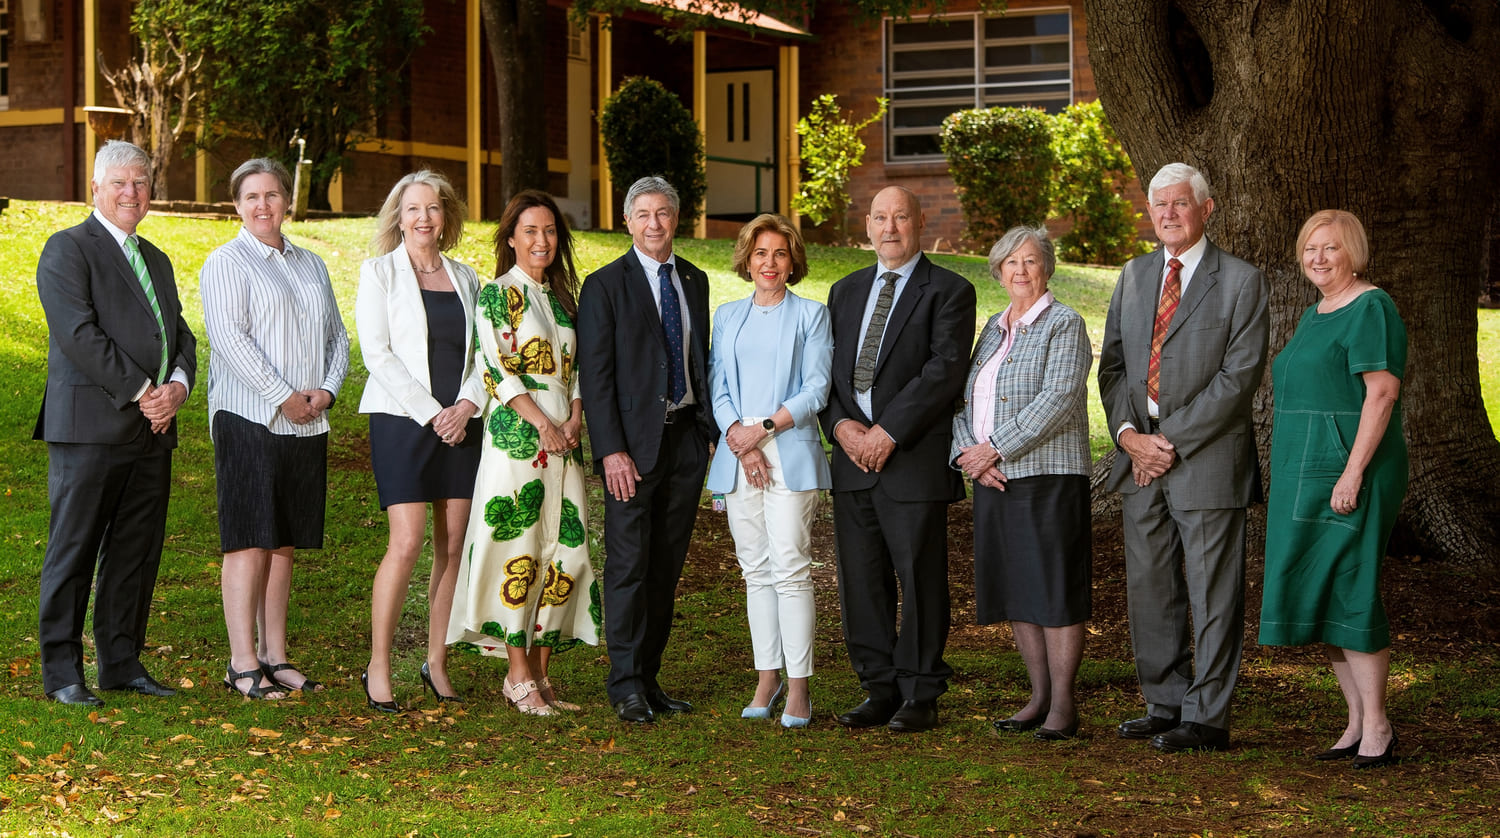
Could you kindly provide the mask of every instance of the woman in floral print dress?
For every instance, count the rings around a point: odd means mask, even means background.
[[[552,197],[529,189],[516,195],[505,209],[496,236],[497,277],[480,288],[475,324],[489,399],[485,408],[483,446],[447,642],[467,644],[489,655],[506,655],[510,666],[503,685],[506,696],[523,713],[542,716],[579,707],[559,700],[547,676],[550,655],[582,642],[597,646],[600,600],[586,541],[586,499],[580,441],[582,408],[574,360],[577,281],[570,232]]]

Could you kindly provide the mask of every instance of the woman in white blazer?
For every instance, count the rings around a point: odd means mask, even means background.
[[[393,696],[390,659],[394,633],[425,535],[428,503],[433,509],[433,563],[429,586],[428,650],[419,677],[440,701],[457,701],[447,674],[445,639],[480,452],[480,414],[486,398],[482,372],[473,362],[474,313],[479,281],[473,269],[442,255],[460,240],[466,209],[449,182],[440,174],[424,170],[403,177],[391,191],[380,212],[374,250],[381,255],[362,263],[356,309],[356,325],[368,377],[359,412],[369,414],[371,459],[381,505],[391,522],[388,547],[373,581],[371,655],[362,680],[370,707],[386,713],[400,710]]]
[[[715,313],[711,345],[710,382],[715,420],[723,432],[707,477],[710,491],[725,495],[728,518],[746,586],[747,611],[759,680],[755,697],[741,717],[768,719],[779,699],[786,698],[783,727],[804,727],[812,720],[807,678],[812,674],[814,619],[810,532],[821,489],[831,488],[830,468],[820,440],[817,415],[827,402],[833,346],[827,306],[792,294],[787,288],[807,274],[805,248],[797,230],[781,215],[763,214],[742,228],[735,250],[734,270],[755,286],[751,297],[722,305]],[[788,681],[778,680],[784,664]]]

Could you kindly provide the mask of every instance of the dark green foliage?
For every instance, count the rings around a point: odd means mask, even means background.
[[[679,220],[680,229],[690,229],[700,213],[706,188],[705,164],[702,138],[692,115],[677,97],[655,80],[642,77],[632,77],[625,80],[614,94],[607,99],[599,121],[607,161],[614,186],[622,193],[639,178],[654,175],[664,177],[677,191],[681,202]]]
[[[941,144],[957,188],[966,223],[965,241],[980,249],[986,249],[1010,227],[1020,224],[1040,225],[1048,216],[1056,161],[1051,142],[1051,120],[1045,112],[1031,108],[993,108],[957,111],[942,122]]]
[[[400,73],[427,31],[422,22],[423,0],[205,0],[195,3],[160,3],[160,7],[179,15],[171,25],[183,32],[184,40],[207,54],[199,87],[209,145],[228,134],[254,139],[254,152],[295,164],[296,149],[289,145],[295,134],[307,141],[306,155],[312,162],[311,207],[328,208],[328,183],[343,167],[349,150],[366,134],[375,135],[381,115],[404,99]]]
[[[1131,162],[1115,135],[1098,101],[1071,105],[1053,118],[1053,148],[1057,161],[1053,198],[1054,211],[1072,221],[1072,229],[1058,239],[1058,257],[1069,261],[1102,264],[1120,264],[1148,249],[1138,238],[1135,223],[1138,215],[1122,193],[1135,176]]]

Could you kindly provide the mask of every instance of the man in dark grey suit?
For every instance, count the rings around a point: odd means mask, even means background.
[[[929,261],[919,246],[925,220],[917,197],[903,187],[887,187],[874,196],[866,229],[879,261],[836,282],[828,299],[835,345],[828,405],[819,417],[825,434],[833,442],[832,475],[838,579],[846,648],[868,700],[836,718],[851,729],[884,726],[899,732],[922,732],[938,725],[937,701],[953,672],[942,657],[950,625],[946,525],[948,504],[965,497],[962,476],[948,465],[953,411],[965,383],[975,330],[976,292],[970,281]]]
[[[1152,221],[1163,248],[1130,261],[1123,270],[1109,306],[1098,378],[1102,401],[1118,448],[1108,486],[1122,493],[1129,608],[1133,648],[1147,715],[1120,724],[1120,737],[1147,740],[1161,751],[1216,750],[1228,746],[1231,697],[1242,652],[1244,612],[1244,550],[1246,507],[1260,490],[1251,408],[1266,362],[1269,323],[1267,282],[1259,269],[1216,248],[1203,234],[1214,205],[1207,182],[1199,171],[1181,163],[1164,166],[1151,181],[1148,197]]]
[[[48,543],[40,576],[39,629],[44,688],[49,698],[65,704],[103,705],[85,684],[81,636],[91,583],[96,586],[94,631],[100,688],[169,697],[174,691],[156,682],[139,662],[163,543],[170,486],[171,453],[176,444],[175,414],[187,397],[196,371],[195,338],[183,318],[170,260],[135,232],[138,222],[149,212],[150,160],[141,149],[128,143],[110,142],[96,156],[92,185],[96,209],[83,223],[51,236],[38,259],[37,288],[49,328],[48,379],[34,437],[48,442],[51,517]]]
[[[709,445],[719,436],[713,422],[707,378],[709,325],[707,274],[672,251],[679,210],[678,192],[661,177],[644,177],[631,186],[624,201],[625,220],[634,244],[623,256],[590,275],[581,287],[578,318],[578,367],[594,468],[604,478],[606,554],[602,590],[607,647],[611,663],[606,692],[621,721],[650,723],[660,714],[692,711],[690,703],[669,696],[656,681],[671,628],[676,590],[692,534],[708,462]]]

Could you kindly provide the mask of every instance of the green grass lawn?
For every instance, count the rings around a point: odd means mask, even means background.
[[[728,535],[706,514],[690,567],[695,584],[681,595],[664,683],[698,705],[698,712],[649,727],[622,727],[605,704],[603,649],[581,648],[558,656],[552,675],[585,712],[551,719],[525,718],[504,706],[495,662],[457,656],[451,668],[466,705],[443,709],[421,695],[416,675],[426,618],[425,563],[419,567],[397,638],[396,697],[411,710],[393,718],[366,711],[357,678],[368,655],[369,586],[387,537],[366,459],[366,425],[355,412],[364,372],[355,362],[333,420],[326,548],[300,555],[292,599],[292,653],[328,691],[276,703],[247,702],[220,687],[227,655],[221,612],[212,454],[206,431],[206,369],[183,412],[165,554],[151,621],[147,667],[181,693],[168,701],[107,693],[103,711],[88,714],[42,700],[36,638],[36,585],[48,521],[46,449],[29,440],[45,376],[46,329],[34,289],[35,260],[47,235],[84,217],[82,206],[15,201],[0,219],[0,358],[6,398],[0,401],[0,537],[0,760],[0,835],[512,836],[692,834],[1063,835],[1485,835],[1498,823],[1492,761],[1453,757],[1449,751],[1492,756],[1497,719],[1494,650],[1457,644],[1452,655],[1420,659],[1396,652],[1392,705],[1404,738],[1430,713],[1455,722],[1468,739],[1433,742],[1398,769],[1363,778],[1305,758],[1330,743],[1344,723],[1335,685],[1315,655],[1248,658],[1237,703],[1237,749],[1220,755],[1168,759],[1112,735],[1112,725],[1140,710],[1127,636],[1117,628],[1096,629],[1080,678],[1085,737],[1057,748],[989,733],[989,722],[1024,702],[1025,671],[1002,629],[976,629],[948,658],[959,673],[943,703],[944,727],[920,736],[845,732],[829,717],[862,697],[842,649],[837,608],[819,611],[814,727],[794,732],[737,718],[753,684],[740,581],[732,562],[715,564]],[[196,272],[209,251],[234,236],[236,223],[149,216],[140,230],[173,258],[187,315],[203,341]],[[326,258],[350,332],[359,264],[367,253],[373,222],[357,219],[287,225],[290,237]],[[1052,284],[1057,297],[1083,312],[1097,346],[1114,271],[1063,266]],[[714,306],[749,292],[729,271],[730,242],[686,240],[678,250],[711,273]],[[812,247],[812,275],[797,292],[822,300],[833,280],[874,260],[870,251]],[[1491,418],[1500,418],[1500,312],[1481,312],[1482,369]],[[977,281],[981,321],[1004,304],[979,259],[943,256],[938,261]],[[624,234],[581,234],[581,270],[590,271],[624,252]],[[493,225],[475,224],[458,253],[487,276]],[[595,483],[591,534],[598,563],[601,525]],[[1091,422],[1102,437],[1102,420],[1095,397]],[[1096,582],[1118,596],[1119,578]]]

